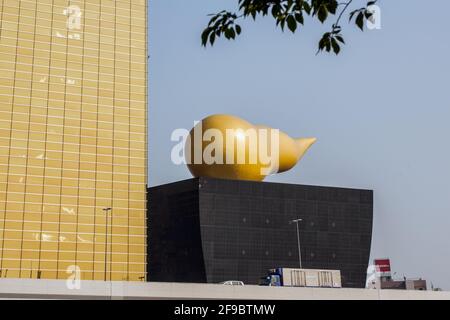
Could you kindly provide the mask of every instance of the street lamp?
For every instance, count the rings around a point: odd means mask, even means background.
[[[104,281],[107,281],[107,259],[108,241],[108,223],[109,217],[108,213],[113,209],[109,207],[108,208],[104,208],[102,209],[105,213],[106,222],[105,241],[105,258]]]
[[[301,252],[300,244],[299,227],[299,223],[304,220],[300,219],[294,219],[289,222],[290,224],[294,223],[296,224],[297,236],[298,245],[298,249],[299,265],[300,269],[302,269]]]

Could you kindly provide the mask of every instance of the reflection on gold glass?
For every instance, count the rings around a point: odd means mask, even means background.
[[[74,270],[72,266],[79,266],[83,280],[124,280],[137,281],[145,279],[146,245],[146,140],[147,69],[146,0],[1,0],[0,8],[0,277],[63,279],[68,277],[67,270]]]

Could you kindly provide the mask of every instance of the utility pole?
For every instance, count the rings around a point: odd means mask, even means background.
[[[299,264],[299,268],[302,269],[301,251],[300,242],[299,227],[299,223],[304,220],[300,219],[294,219],[289,222],[291,225],[291,223],[295,223],[296,224],[297,236],[298,250]]]
[[[106,208],[102,209],[105,213],[106,222],[105,241],[105,258],[104,275],[104,281],[107,281],[107,264],[108,238],[108,228],[109,212],[113,209],[109,207],[110,208]]]

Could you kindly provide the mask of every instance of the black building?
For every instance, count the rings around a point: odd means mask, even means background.
[[[341,270],[343,287],[364,287],[370,252],[373,214],[373,191],[364,190],[259,182],[197,178],[149,188],[148,251],[148,281],[198,282],[217,283],[229,280],[240,280],[247,284],[257,284],[270,268],[283,267],[299,268],[296,226],[288,222],[301,217],[300,230],[301,256],[303,268]]]

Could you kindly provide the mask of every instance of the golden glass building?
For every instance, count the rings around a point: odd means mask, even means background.
[[[82,280],[144,280],[146,272],[146,209],[147,145],[147,0],[0,0],[0,277],[19,278],[66,279],[79,269]]]

